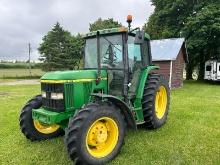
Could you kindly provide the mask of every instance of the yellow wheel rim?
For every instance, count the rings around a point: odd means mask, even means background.
[[[100,158],[104,157],[111,153],[114,149],[118,141],[119,131],[117,124],[114,120],[108,117],[104,117],[97,120],[92,124],[87,133],[86,138],[86,146],[88,151],[93,157]]]
[[[167,104],[167,92],[165,87],[164,86],[160,86],[159,90],[157,92],[155,102],[155,109],[157,118],[159,119],[163,118],[164,115],[166,110]]]
[[[41,133],[45,134],[49,134],[54,132],[58,130],[60,127],[60,126],[55,124],[51,125],[44,124],[36,120],[33,121],[34,125],[34,126],[37,130],[38,131]]]

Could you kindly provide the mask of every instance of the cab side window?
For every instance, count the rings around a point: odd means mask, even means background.
[[[128,59],[130,70],[133,72],[139,68],[141,68],[142,64],[141,53],[141,46],[137,44],[134,44],[134,41],[135,37],[129,36],[128,39]]]

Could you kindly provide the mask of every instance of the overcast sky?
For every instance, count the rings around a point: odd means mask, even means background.
[[[129,13],[133,15],[133,21],[132,26],[134,27],[138,26],[142,27],[148,17],[152,14],[154,7],[151,5],[150,0],[0,0],[0,60],[27,60],[28,56],[28,42],[30,42],[32,47],[32,54],[31,59],[34,60],[38,59],[39,55],[37,49],[42,38],[52,27],[57,21],[67,30],[73,34],[80,33],[87,33],[89,28],[89,23],[92,23],[100,17],[104,19],[113,17],[116,20],[127,26],[126,21],[126,17]]]

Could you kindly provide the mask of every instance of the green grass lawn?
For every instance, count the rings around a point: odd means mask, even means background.
[[[0,79],[5,78],[18,78],[30,76],[29,70],[27,69],[0,69]],[[45,73],[40,69],[31,69],[32,76],[41,76]]]
[[[124,145],[120,154],[111,162],[109,164],[143,165],[150,164],[174,164],[191,164],[195,165],[220,164],[220,85],[191,82],[184,82],[184,88],[173,90],[171,96],[171,109],[167,123],[160,129],[152,131],[142,129],[137,131],[129,131],[126,136]],[[42,142],[31,142],[28,140],[21,134],[18,121],[20,110],[27,100],[31,98],[34,95],[39,93],[40,88],[37,86],[30,85],[28,86],[0,86],[0,164],[49,164],[71,164],[71,162],[67,156],[62,137],[55,139]]]

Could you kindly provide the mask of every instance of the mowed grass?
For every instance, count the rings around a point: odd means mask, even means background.
[[[184,88],[173,90],[171,94],[171,109],[167,122],[162,128],[155,130],[150,130],[140,129],[136,131],[128,131],[125,139],[125,143],[119,155],[111,162],[109,164],[115,165],[120,164],[132,165],[163,164],[173,165],[180,164],[191,164],[195,165],[220,164],[220,85],[209,84],[193,82],[184,82]],[[0,160],[0,164],[49,164],[71,164],[66,152],[63,140],[63,137],[51,140],[40,142],[31,142],[28,140],[21,134],[18,121],[20,110],[27,100],[39,93],[41,87],[34,85],[27,86],[0,86]]]
[[[0,69],[0,79],[3,78],[15,78],[26,77],[30,76],[30,73],[28,69]],[[36,77],[37,76],[41,76],[45,73],[40,69],[31,69],[31,75]]]

